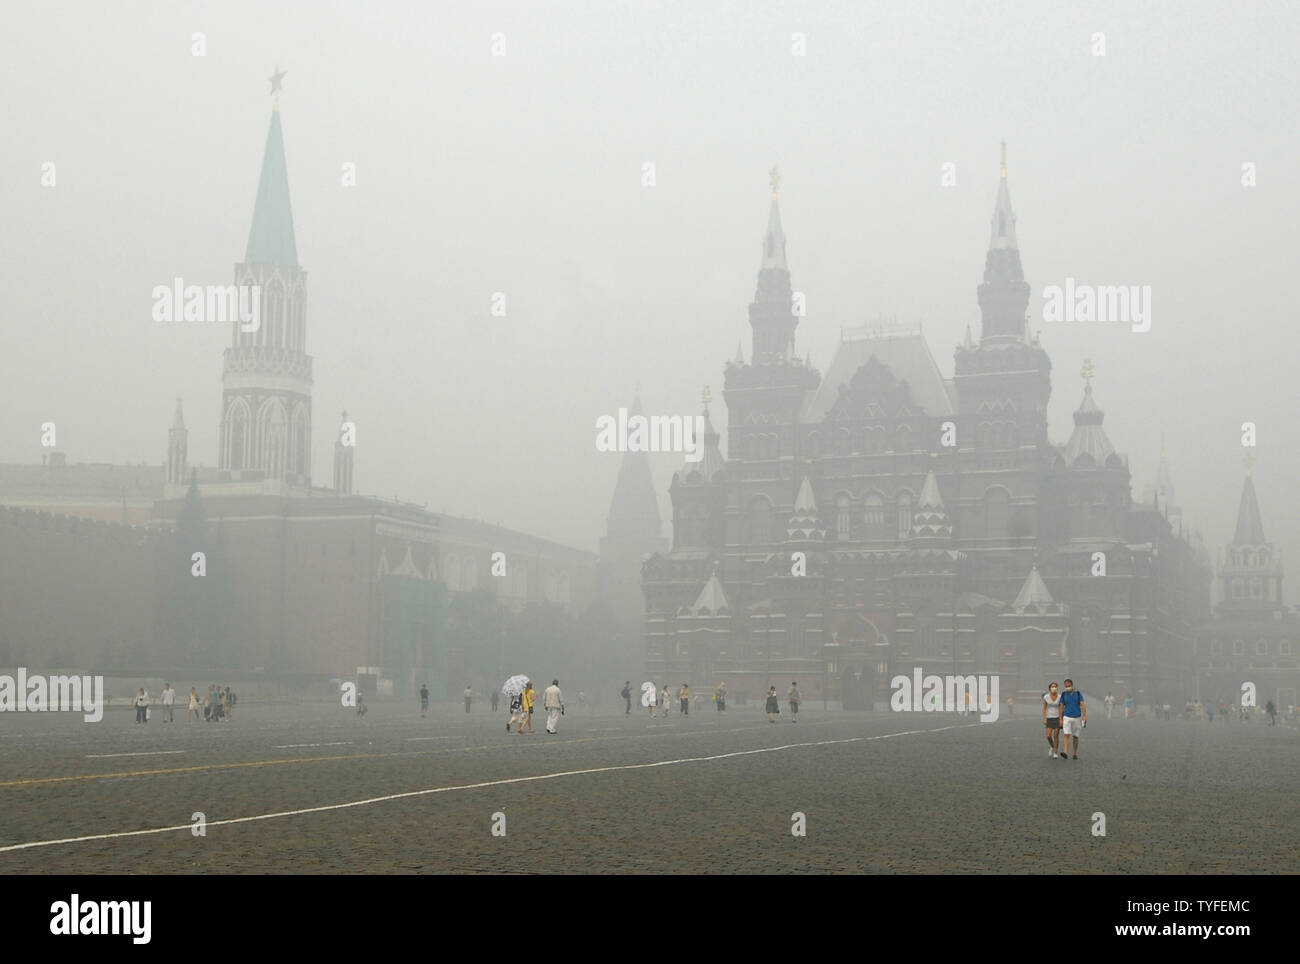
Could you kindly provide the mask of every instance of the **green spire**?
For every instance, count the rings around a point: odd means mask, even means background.
[[[272,264],[298,267],[283,140],[278,106],[272,113],[262,164],[259,184],[245,259],[245,263]]]

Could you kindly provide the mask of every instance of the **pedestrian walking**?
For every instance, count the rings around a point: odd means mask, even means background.
[[[200,714],[200,700],[196,690],[193,686],[189,695],[187,721],[197,721],[201,719]]]
[[[631,699],[630,680],[626,681],[620,695],[625,700],[626,706],[625,714],[630,716],[631,708]]]
[[[726,687],[725,682],[720,682],[716,688],[714,696],[718,712],[723,712],[726,708]]]
[[[580,690],[579,697],[580,707],[585,707],[585,701],[586,703],[585,695],[585,691]]]
[[[1269,726],[1275,726],[1276,722],[1276,707],[1273,701],[1271,699],[1266,702],[1265,711],[1269,718]]]
[[[797,715],[801,701],[801,695],[797,687],[797,682],[792,682],[787,694],[787,699],[791,710],[792,718],[791,723],[797,723]]]
[[[671,695],[666,682],[659,688],[658,697],[663,718],[667,719],[669,714]]]
[[[1006,701],[1009,718],[1013,718],[1015,705],[1014,698],[1008,697]]]
[[[421,714],[422,718],[426,719],[429,701],[429,690],[426,682],[423,682],[419,691]],[[495,701],[495,690],[494,692],[494,703]]]
[[[1125,714],[1125,719],[1132,719],[1134,715],[1134,700],[1131,695],[1126,697],[1124,702]]]
[[[1046,730],[1046,738],[1049,745],[1049,758],[1057,758],[1058,754],[1060,723],[1060,699],[1057,683],[1053,681],[1049,685],[1049,690],[1043,697],[1043,720]]]
[[[229,685],[227,685],[224,692],[223,710],[224,720],[229,722],[233,717],[233,707],[235,700],[235,695]]]
[[[779,704],[775,686],[770,686],[766,700],[766,711],[769,717],[769,722],[775,722],[775,716],[779,714]]]
[[[136,709],[136,724],[148,723],[148,714],[149,696],[144,688],[141,687],[134,702]]]
[[[356,711],[358,716],[364,716],[366,711],[363,694],[359,689],[356,694]]]
[[[472,689],[467,685],[463,693],[464,704],[466,713],[469,713],[471,709],[471,703],[473,695]]]
[[[499,694],[494,688],[490,695],[490,702],[491,710],[494,714],[498,710],[499,702]]]
[[[530,734],[535,732],[532,725],[532,717],[536,694],[533,689],[531,681],[528,681],[521,695],[521,714],[517,734],[522,735],[526,726]]]
[[[557,733],[558,718],[564,713],[564,706],[562,694],[557,679],[553,679],[552,684],[546,690],[544,694],[544,707],[547,712],[547,720],[546,731],[553,735]]]
[[[164,710],[164,717],[163,722],[174,722],[173,711],[174,713],[175,692],[170,683],[165,681],[161,699]]]
[[[1108,693],[1104,701],[1105,710],[1107,718],[1111,720],[1115,700],[1112,694]]]
[[[1086,703],[1082,692],[1075,689],[1073,681],[1067,677],[1064,681],[1064,692],[1060,698],[1062,717],[1062,731],[1064,739],[1063,745],[1064,751],[1060,756],[1064,759],[1070,750],[1070,741],[1073,736],[1074,752],[1072,758],[1077,760],[1081,731],[1086,725]]]
[[[683,682],[679,690],[680,710],[680,715],[689,715],[690,702],[691,696],[690,690],[688,684]]]
[[[1172,708],[1170,703],[1164,703],[1163,706],[1164,717],[1166,721],[1171,721]]]

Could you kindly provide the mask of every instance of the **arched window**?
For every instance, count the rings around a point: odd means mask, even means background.
[[[900,425],[896,431],[895,451],[900,452],[907,452],[912,451],[911,430],[905,425]]]
[[[909,539],[912,523],[912,498],[910,493],[902,492],[897,497],[897,539],[904,540]]]
[[[848,541],[851,537],[851,525],[852,521],[851,508],[851,502],[849,496],[842,494],[836,496],[836,536],[838,541]]]
[[[749,540],[751,544],[762,545],[771,541],[771,505],[766,498],[761,496],[754,499],[750,504],[749,517]]]
[[[985,536],[992,538],[1001,538],[1007,536],[1009,513],[1009,504],[1010,500],[1008,492],[1004,488],[996,487],[988,490],[985,495]]]
[[[231,470],[238,471],[244,469],[246,462],[247,441],[248,433],[248,413],[241,400],[236,400],[232,405],[228,416],[229,422],[228,465]]]
[[[871,493],[866,496],[864,514],[865,534],[867,539],[879,539],[885,536],[885,513],[883,497],[876,493]]]
[[[834,454],[837,456],[846,456],[851,454],[851,433],[849,429],[845,428],[840,428],[835,431],[834,440]]]

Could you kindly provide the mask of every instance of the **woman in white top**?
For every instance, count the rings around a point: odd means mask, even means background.
[[[188,720],[192,720],[197,721],[201,719],[200,714],[200,702],[196,689],[192,687],[189,697],[189,701],[188,705],[189,715]]]
[[[1058,758],[1060,726],[1060,699],[1057,682],[1052,682],[1049,686],[1049,691],[1043,697],[1043,719],[1046,730],[1046,738],[1049,745],[1049,758]]]

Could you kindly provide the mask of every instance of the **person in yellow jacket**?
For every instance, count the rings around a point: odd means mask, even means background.
[[[528,681],[521,695],[521,716],[517,733],[522,735],[526,725],[530,734],[535,732],[532,726],[532,717],[534,704],[536,697],[531,681]]]

